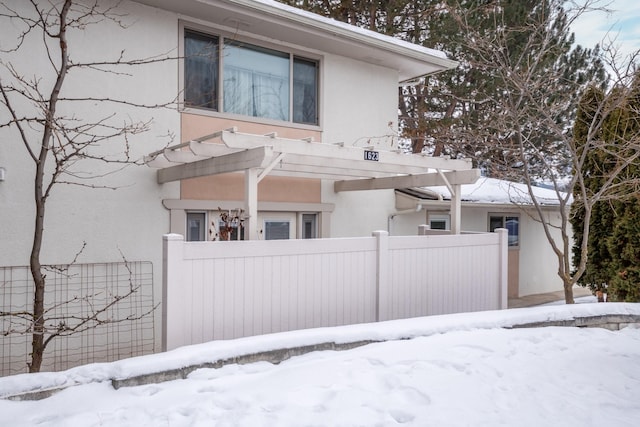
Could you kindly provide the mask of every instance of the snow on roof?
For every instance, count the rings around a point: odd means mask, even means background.
[[[348,31],[360,34],[367,37],[373,38],[425,54],[445,59],[448,59],[444,52],[408,42],[400,39],[382,34],[344,22],[329,18],[291,6],[272,0],[252,0],[256,3],[260,3],[271,8],[280,10],[285,12],[303,17],[315,21],[322,22],[328,25],[341,28]]]
[[[531,205],[532,201],[526,184],[517,183],[493,178],[482,177],[474,184],[468,184],[462,185],[462,193],[461,197],[463,202],[495,204],[510,204]],[[559,206],[559,197],[565,197],[566,193],[562,192],[558,193],[553,189],[538,187],[532,187],[532,191],[539,204],[547,206]],[[436,187],[429,187],[427,190],[441,196],[445,199],[450,199],[451,195],[446,186],[438,186]]]

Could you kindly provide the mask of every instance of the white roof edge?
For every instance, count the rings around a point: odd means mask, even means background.
[[[444,52],[415,44],[393,37],[329,18],[271,0],[225,0],[229,3],[274,15],[280,18],[303,24],[325,32],[332,32],[336,35],[381,49],[400,53],[418,60],[428,56],[430,61],[434,64],[442,67],[442,70],[456,68],[459,62],[448,58]]]

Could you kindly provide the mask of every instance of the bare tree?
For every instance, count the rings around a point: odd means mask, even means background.
[[[48,318],[52,306],[70,303],[74,301],[45,301],[46,267],[41,263],[46,207],[54,188],[61,183],[96,188],[111,188],[94,180],[138,162],[130,157],[130,137],[146,132],[150,127],[151,119],[139,120],[118,115],[116,111],[125,108],[150,109],[169,106],[173,101],[155,105],[142,104],[105,95],[97,83],[80,93],[69,88],[69,80],[86,78],[89,73],[106,74],[109,79],[127,78],[132,67],[142,67],[170,59],[167,52],[151,57],[131,59],[124,50],[114,57],[97,60],[86,60],[101,49],[97,45],[92,53],[73,47],[89,26],[114,25],[120,29],[127,29],[126,16],[118,12],[118,3],[102,0],[26,0],[22,2],[0,1],[0,26],[14,30],[15,39],[2,41],[0,47],[0,127],[12,130],[16,140],[3,143],[19,142],[35,166],[33,175],[34,227],[29,264],[34,284],[33,310],[25,312],[2,312],[2,316],[13,316],[26,320],[25,330],[13,332],[30,333],[32,337],[30,372],[40,371],[45,349],[53,338],[79,332],[102,323],[124,320],[107,318],[104,314],[109,308],[136,292],[137,288],[133,283],[128,293],[114,297],[102,306],[93,306],[84,317],[66,319]],[[24,60],[32,55],[44,55],[47,67],[34,67]],[[113,143],[123,144],[114,154]],[[97,163],[112,166],[98,168]]]
[[[462,30],[467,33],[466,46],[474,52],[475,61],[472,65],[494,76],[504,89],[503,95],[493,101],[498,107],[487,122],[492,124],[472,136],[495,142],[491,174],[526,183],[539,222],[558,261],[558,276],[562,279],[566,303],[574,303],[572,288],[585,270],[591,211],[598,201],[623,197],[638,184],[627,181],[622,187],[619,178],[640,156],[640,135],[631,132],[614,142],[602,139],[604,119],[628,102],[633,93],[633,81],[639,56],[637,52],[626,58],[621,58],[612,42],[586,56],[590,61],[571,68],[570,63],[585,51],[579,46],[574,46],[569,26],[581,15],[599,6],[595,0],[578,6],[559,0],[547,0],[539,3],[521,25],[504,25],[501,2],[489,2],[474,9],[451,8],[450,12]],[[589,154],[595,151],[615,156],[615,162],[602,178],[600,188],[593,192],[585,185],[584,166]],[[551,185],[557,197],[561,218],[558,235],[543,214],[543,208],[533,193],[533,187],[541,182]],[[572,238],[569,207],[574,193],[583,210],[584,216],[581,258],[578,265],[572,266]],[[573,130],[580,101],[579,93],[587,91],[592,86],[602,94],[592,105],[592,114],[581,116],[581,126],[587,130],[577,137]],[[478,32],[471,23],[470,14],[484,14],[495,22],[491,31]],[[608,70],[609,79],[603,83],[596,68],[603,66]]]

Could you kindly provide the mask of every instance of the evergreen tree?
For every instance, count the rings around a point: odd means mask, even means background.
[[[606,291],[610,300],[631,301],[640,301],[640,203],[637,183],[640,178],[640,165],[635,161],[624,167],[606,193],[592,206],[587,247],[586,270],[579,283],[595,291]],[[598,137],[602,142],[596,147],[591,147],[585,154],[586,159],[581,170],[588,193],[586,197],[591,197],[600,191],[613,171],[637,152],[640,133],[640,113],[639,80],[637,76],[631,84],[631,90],[627,95],[622,87],[614,89],[614,93],[623,94],[621,100],[616,96],[617,105],[607,113]],[[593,89],[584,94],[573,130],[576,143],[583,141],[603,96],[603,91]],[[572,208],[572,224],[574,231],[574,265],[579,265],[582,257],[584,218],[583,194],[575,190],[574,195],[576,200]]]
[[[640,162],[633,162],[619,178],[617,193],[618,215],[612,221],[610,229],[614,231],[606,241],[611,261],[609,268],[611,276],[607,292],[609,299],[615,301],[640,302],[640,196],[637,183],[640,178]],[[640,74],[636,74],[628,101],[615,110],[611,115],[604,129],[604,138],[611,141],[613,145],[620,146],[620,150],[615,151],[616,158],[624,158],[629,156],[631,150],[637,151],[640,140]],[[628,141],[634,141],[633,146],[629,146]]]
[[[612,260],[610,269],[612,273],[607,291],[608,301],[640,302],[640,199],[636,198],[635,200],[625,203],[623,212],[615,222],[611,236],[606,240]]]
[[[603,169],[606,165],[603,150],[594,150],[584,146],[589,139],[588,135],[591,124],[598,120],[596,116],[604,95],[603,91],[598,88],[590,87],[581,98],[573,129],[573,138],[577,148],[577,154],[585,159],[581,170],[573,173],[582,173],[584,181],[584,186],[575,186],[574,191],[574,202],[571,207],[571,223],[573,231],[573,266],[579,266],[581,261],[583,250],[583,232],[585,215],[584,200],[589,198],[599,190],[606,178],[607,172]],[[589,237],[586,244],[587,260],[585,271],[578,282],[581,286],[587,286],[593,291],[601,291],[606,287],[610,277],[609,267],[611,260],[606,242],[611,230],[614,217],[614,208],[611,201],[605,201],[601,200],[593,205],[591,212]],[[590,194],[582,195],[583,187]],[[601,138],[601,135],[596,135],[595,138]]]
[[[399,125],[403,136],[411,141],[411,152],[426,152],[436,156],[469,157],[488,174],[517,180],[521,179],[521,157],[514,154],[510,133],[494,126],[496,116],[504,109],[510,90],[496,68],[486,63],[483,52],[470,44],[468,40],[499,35],[498,30],[502,29],[507,60],[516,66],[529,66],[529,60],[539,54],[535,48],[553,43],[555,47],[539,57],[545,63],[536,65],[539,69],[562,74],[566,85],[557,89],[561,94],[573,93],[575,100],[585,84],[596,76],[600,81],[604,79],[603,69],[597,58],[597,51],[577,47],[572,50],[573,38],[567,31],[567,15],[557,12],[557,19],[549,26],[541,25],[551,10],[561,8],[560,0],[502,0],[496,1],[474,0],[315,0],[287,0],[288,4],[428,47],[443,51],[461,64],[457,69],[424,78],[418,83],[399,88]],[[546,133],[546,127],[534,122],[529,125],[541,145],[558,160],[556,167],[566,174],[570,169],[567,154],[563,155],[564,147]],[[560,109],[566,117],[557,117],[558,122],[571,120],[572,109]],[[534,156],[528,156],[533,169],[546,167]],[[546,102],[554,102],[553,95]]]

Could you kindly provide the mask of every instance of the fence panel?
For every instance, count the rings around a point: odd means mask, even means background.
[[[215,242],[183,242],[181,236],[173,240],[165,235],[165,251],[169,250],[168,262],[172,265],[165,275],[165,313],[167,324],[164,346],[170,348],[192,343],[241,337],[299,329],[375,321],[376,308],[375,303],[375,238]]]
[[[500,242],[498,234],[482,234],[411,236],[390,238],[390,270],[388,300],[382,303],[387,314],[384,320],[442,314],[496,309],[501,308],[500,301],[501,296],[499,260]]]
[[[427,315],[506,308],[506,229],[498,233],[436,236],[389,237],[386,232],[376,232],[369,238],[217,242],[184,242],[181,235],[165,235],[164,240],[164,318],[166,322],[163,339],[163,348],[170,349],[189,344],[299,329],[342,325]]]

